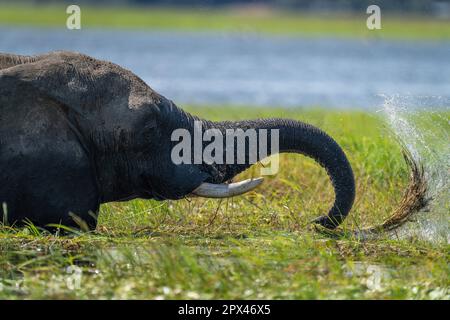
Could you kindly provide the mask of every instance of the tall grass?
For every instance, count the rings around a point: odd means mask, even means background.
[[[414,239],[382,238],[363,242],[355,238],[330,239],[312,230],[310,220],[327,211],[333,200],[332,188],[324,170],[309,159],[296,155],[281,156],[280,173],[276,176],[267,178],[262,187],[245,196],[226,200],[191,199],[163,202],[138,200],[102,205],[98,228],[95,232],[66,235],[51,235],[30,225],[22,230],[5,226],[0,229],[0,298],[54,298],[111,299],[134,298],[154,299],[201,298],[297,299],[322,298],[418,298],[449,299],[449,245],[433,244]],[[219,107],[213,108],[187,107],[192,113],[211,119],[238,119],[264,117],[287,117],[302,120],[317,125],[327,131],[342,145],[354,169],[357,183],[357,199],[354,207],[343,228],[360,228],[382,222],[395,208],[407,184],[408,172],[399,147],[376,115],[357,111],[326,111],[319,109],[280,109]],[[69,266],[77,266],[82,272],[79,286],[73,287]],[[257,167],[241,176],[258,175]]]

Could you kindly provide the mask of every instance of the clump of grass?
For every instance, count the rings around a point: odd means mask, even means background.
[[[316,230],[330,236],[336,237],[352,235],[366,240],[369,237],[375,237],[394,231],[402,226],[413,218],[414,214],[418,213],[425,209],[431,200],[431,198],[427,196],[428,187],[425,175],[423,164],[419,163],[419,159],[415,159],[405,147],[402,150],[405,162],[410,170],[410,179],[402,198],[399,204],[392,214],[381,224],[363,229],[353,230],[329,230],[319,226],[316,226]]]
[[[425,208],[431,199],[427,198],[427,182],[424,173],[423,164],[418,163],[406,149],[404,149],[403,153],[405,161],[411,170],[410,175],[410,181],[398,207],[394,212],[393,215],[383,222],[379,229],[380,232],[393,230],[404,224],[415,213]]]
[[[0,299],[44,298],[81,299],[180,299],[210,299],[271,299],[345,298],[352,299],[382,298],[409,299],[449,299],[449,245],[433,244],[414,239],[396,240],[385,237],[363,241],[354,236],[332,239],[309,228],[311,219],[327,211],[333,200],[333,191],[325,171],[311,160],[298,155],[283,155],[281,159],[279,175],[266,178],[264,186],[248,195],[225,200],[191,199],[163,202],[138,200],[102,205],[98,229],[94,232],[54,235],[29,225],[22,230],[7,226],[0,227]],[[356,111],[328,111],[321,110],[214,107],[187,107],[190,112],[212,120],[241,119],[264,117],[289,117],[317,125],[329,133],[342,145],[354,169],[357,183],[357,197],[354,208],[343,226],[346,230],[358,230],[383,223],[398,206],[409,183],[409,170],[402,157],[402,149],[384,128],[383,122],[375,115]],[[257,176],[258,172],[255,166],[241,177]],[[413,201],[405,203],[404,208],[416,207]],[[77,278],[73,270],[80,270],[81,278]]]

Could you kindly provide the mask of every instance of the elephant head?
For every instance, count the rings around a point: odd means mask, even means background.
[[[169,188],[166,197],[173,198],[185,197],[188,193],[203,197],[220,198],[229,197],[245,193],[253,189],[262,183],[262,179],[258,178],[240,182],[228,183],[233,178],[256,162],[260,161],[274,153],[297,153],[312,158],[327,171],[335,191],[335,201],[328,214],[320,217],[314,221],[327,228],[334,229],[343,221],[351,209],[355,198],[355,185],[353,172],[350,164],[345,154],[338,144],[328,135],[317,127],[298,121],[287,119],[264,119],[240,121],[230,121],[214,122],[196,118],[175,107],[172,102],[167,102],[171,105],[169,113],[171,118],[175,114],[177,119],[184,119],[183,124],[178,122],[176,126],[171,126],[164,140],[169,142],[169,132],[182,128],[189,132],[192,138],[196,135],[195,129],[200,131],[197,135],[209,136],[202,144],[202,148],[195,149],[195,142],[191,141],[191,159],[187,159],[187,164],[173,164],[173,159],[166,161],[170,164],[172,173],[181,171],[175,184],[187,186],[179,195],[171,192],[178,189],[173,185]],[[215,132],[222,137],[217,145],[224,153],[215,158],[216,162],[199,157],[196,165],[194,157],[206,149],[212,136],[207,132]],[[247,142],[241,150],[235,145],[239,140]],[[253,142],[248,134],[249,130],[255,132]],[[173,141],[170,145],[173,151]],[[171,121],[164,121],[165,125]],[[231,144],[227,142],[234,139]],[[165,150],[167,156],[169,150]]]
[[[180,109],[171,101],[158,94],[131,72],[111,63],[95,59],[78,53],[64,52],[55,52],[35,57],[7,57],[0,61],[0,80],[5,87],[21,88],[25,99],[31,99],[41,106],[49,114],[58,112],[63,122],[67,124],[67,136],[73,136],[88,161],[98,195],[98,203],[127,200],[135,198],[178,199],[192,195],[207,197],[226,197],[238,195],[249,191],[261,183],[260,179],[234,183],[228,182],[251,165],[274,153],[297,153],[310,157],[326,169],[335,190],[335,201],[329,212],[315,221],[328,228],[334,228],[342,222],[351,209],[355,195],[355,184],[352,169],[343,151],[331,137],[321,130],[303,122],[286,119],[268,119],[214,122],[198,118]],[[209,143],[203,139],[200,146],[192,143],[184,162],[174,161],[173,154],[180,141],[174,138],[174,132],[180,130],[194,137],[199,134],[203,137],[212,131],[227,137],[229,131],[247,132],[250,128],[256,132],[256,143],[267,142],[267,149],[263,153],[258,150],[252,160],[251,146],[243,150],[229,147],[224,139],[216,145],[222,145],[223,154],[218,157],[223,161],[210,161],[198,156]],[[55,144],[55,148],[67,148],[62,144]],[[76,162],[69,168],[77,168]],[[68,204],[67,210],[71,210],[69,199]],[[54,154],[65,154],[59,150]],[[61,131],[53,134],[62,135]],[[272,139],[276,133],[277,139]]]

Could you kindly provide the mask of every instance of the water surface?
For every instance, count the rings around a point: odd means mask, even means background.
[[[274,106],[317,106],[349,108],[379,108],[383,101],[377,94],[400,94],[450,97],[450,42],[420,42],[348,40],[326,38],[276,37],[247,34],[211,32],[129,31],[85,29],[78,30],[27,28],[4,28],[0,29],[0,51],[24,54],[35,54],[56,50],[74,50],[117,63],[131,70],[141,77],[154,89],[179,104],[228,104]]]

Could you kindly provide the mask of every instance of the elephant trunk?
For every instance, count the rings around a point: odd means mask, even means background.
[[[271,146],[267,150],[267,156],[277,152],[282,153],[298,153],[312,158],[325,168],[331,180],[335,193],[335,200],[333,206],[329,211],[327,216],[322,216],[314,221],[327,228],[332,229],[336,228],[345,218],[351,209],[355,198],[355,184],[353,172],[350,164],[345,154],[338,144],[328,135],[321,130],[311,125],[298,121],[286,119],[265,119],[261,120],[253,120],[234,122],[229,121],[214,123],[209,123],[208,127],[212,127],[219,128],[223,133],[230,129],[241,129],[246,132],[249,128],[257,131],[258,142],[260,142],[262,132],[267,133],[265,141]],[[245,163],[224,164],[215,168],[216,174],[213,183],[218,183],[226,181],[232,178],[252,165],[249,159],[248,152],[252,149],[247,147]],[[272,136],[276,132],[272,130],[278,130],[278,150],[274,148]],[[257,160],[260,161],[266,155],[258,152]],[[234,160],[238,159],[239,154],[239,150],[234,150]],[[224,152],[230,152],[226,147]],[[261,147],[260,143],[257,144]]]

